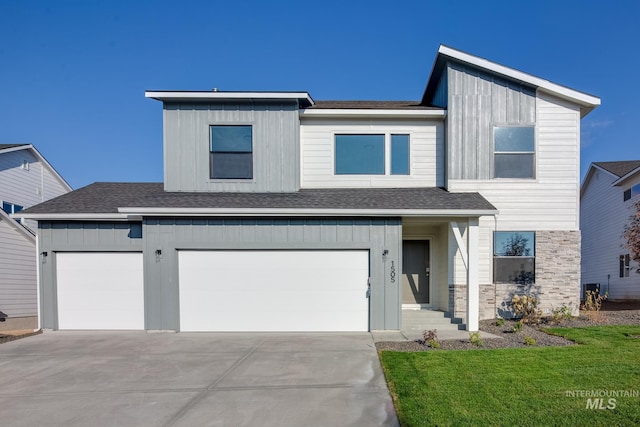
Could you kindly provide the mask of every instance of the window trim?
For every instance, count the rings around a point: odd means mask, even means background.
[[[492,178],[494,180],[515,180],[519,181],[526,180],[537,180],[537,155],[538,151],[537,136],[537,127],[535,123],[518,123],[520,124],[493,123],[491,127],[491,140],[492,154],[491,158]],[[533,128],[533,151],[496,151],[496,145],[495,132],[497,128]],[[527,154],[532,156],[532,177],[496,177],[496,154],[510,155]]]
[[[1,207],[4,212],[10,215],[13,214],[19,213],[21,211],[25,209],[26,208],[22,205],[6,201],[7,200],[2,200],[2,205]],[[11,212],[7,212],[6,208],[5,210],[5,205],[10,206],[11,208]]]
[[[355,131],[336,131],[332,132],[332,172],[334,177],[356,176],[363,177],[410,177],[412,174],[412,148],[413,132],[409,131],[381,131],[372,130],[363,132]],[[383,136],[383,149],[384,173],[368,173],[364,174],[352,173],[337,173],[337,160],[336,137],[345,135],[368,136],[380,135]],[[404,174],[392,173],[392,136],[408,136],[408,173]]]
[[[212,182],[243,182],[243,183],[255,181],[255,156],[254,123],[248,122],[216,122],[208,124],[208,158],[209,180]],[[233,154],[244,154],[251,153],[251,178],[230,178],[212,177],[212,157],[214,153]],[[213,151],[212,130],[213,127],[249,127],[251,130],[251,152],[239,151],[235,151],[231,152],[227,151],[219,151],[215,152]]]
[[[619,256],[619,278],[626,278],[630,277],[630,273],[631,267],[630,265],[631,261],[630,254],[627,253]]]
[[[640,183],[639,183],[630,187],[626,190],[623,193],[623,201],[625,202],[634,198],[639,195],[640,195]]]

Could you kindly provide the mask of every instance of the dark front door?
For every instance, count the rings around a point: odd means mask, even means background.
[[[429,289],[429,241],[425,240],[407,240],[403,242],[403,249],[402,282],[403,287],[402,304],[429,304],[430,300]]]

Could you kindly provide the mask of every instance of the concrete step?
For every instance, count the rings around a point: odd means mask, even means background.
[[[456,331],[465,329],[465,325],[463,324],[461,319],[451,317],[449,313],[443,311],[433,310],[402,310],[402,330],[410,331],[414,332],[435,329],[439,331]]]

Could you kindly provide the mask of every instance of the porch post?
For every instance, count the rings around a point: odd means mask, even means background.
[[[475,332],[479,330],[479,265],[479,218],[468,218],[468,242],[467,287],[467,331]]]

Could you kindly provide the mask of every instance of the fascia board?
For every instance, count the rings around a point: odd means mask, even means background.
[[[163,101],[211,101],[234,100],[305,100],[310,106],[315,104],[308,92],[230,92],[198,91],[191,92],[183,91],[145,91],[145,97]]]
[[[376,217],[395,217],[399,216],[410,217],[469,217],[492,216],[499,214],[497,210],[473,210],[462,210],[444,209],[440,210],[428,209],[313,209],[289,209],[267,208],[260,209],[252,208],[148,208],[122,207],[117,210],[122,214],[140,216],[293,216],[297,217],[304,216],[328,216],[355,217],[359,216]]]
[[[405,118],[433,118],[442,119],[446,117],[446,110],[404,110],[382,109],[377,110],[371,109],[305,109],[300,112],[301,118],[318,117],[382,117]]]
[[[493,62],[443,45],[441,45],[439,49],[438,53],[449,57],[505,76],[537,87],[552,94],[572,101],[591,108],[592,109],[600,105],[601,101],[598,97],[582,92],[577,91],[541,78]]]
[[[621,177],[617,180],[613,182],[614,187],[615,186],[619,186],[623,184],[630,179],[634,178],[640,171],[640,167],[638,167],[625,175]]]
[[[4,220],[8,225],[19,233],[32,243],[35,243],[35,235],[23,226],[17,222],[14,218],[2,210],[0,208],[0,220]]]
[[[127,215],[116,213],[75,213],[77,214],[69,213],[38,213],[26,214],[18,213],[13,215],[16,217],[35,220],[37,221],[54,220],[63,220],[77,221],[86,220],[109,221],[125,221],[130,219],[129,215]]]

